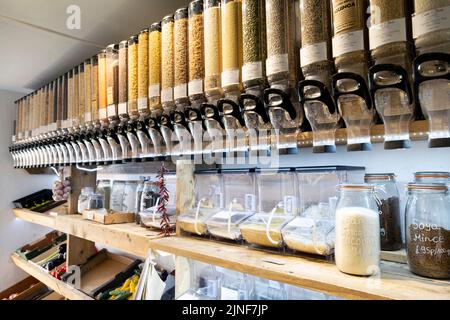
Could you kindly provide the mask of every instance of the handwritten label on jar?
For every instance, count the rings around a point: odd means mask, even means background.
[[[267,74],[268,76],[283,72],[288,72],[289,68],[289,63],[288,54],[282,54],[280,55],[274,55],[267,59],[266,64]]]
[[[406,22],[405,18],[400,18],[371,26],[369,30],[370,50],[373,50],[383,45],[396,42],[407,41],[406,30]]]
[[[201,79],[196,79],[189,82],[188,87],[189,94],[190,96],[193,95],[202,94],[203,92],[203,80]]]
[[[239,84],[239,69],[235,69],[237,70],[227,70],[222,72],[221,76],[222,86],[226,87],[227,86],[232,85]]]
[[[187,84],[182,84],[174,87],[174,99],[178,99],[187,97]]]
[[[149,86],[149,97],[159,97],[160,95],[160,85],[158,84],[154,84]]]
[[[342,34],[336,36],[332,39],[333,53],[333,57],[338,57],[345,54],[357,51],[361,51],[364,50],[364,34],[363,30],[357,30],[359,31],[350,32]]]
[[[162,103],[172,101],[173,99],[173,89],[174,88],[170,87],[161,90],[161,101]]]
[[[322,42],[320,43],[314,44],[304,47],[300,49],[300,57],[301,67],[303,67],[313,63],[324,61],[328,60],[327,48],[327,44],[326,42]]]
[[[450,6],[440,8],[433,10],[427,11],[423,13],[413,15],[412,21],[413,29],[413,34],[414,40],[428,33],[429,33],[450,28]]]
[[[260,61],[258,62],[254,62],[246,63],[242,68],[242,77],[244,82],[262,78],[262,62]]]
[[[118,106],[118,110],[119,114],[127,114],[127,104],[125,101],[124,103],[120,103]]]

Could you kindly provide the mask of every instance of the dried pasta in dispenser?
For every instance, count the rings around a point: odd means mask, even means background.
[[[161,45],[162,38],[161,31],[161,22],[157,22],[152,24],[150,28],[149,41],[149,86],[148,88],[149,96],[150,112],[160,112],[162,107],[161,106],[161,74],[162,70],[161,59],[161,54],[162,50]]]
[[[118,119],[118,106],[119,72],[119,55],[118,51],[119,47],[116,43],[108,46],[106,50],[106,74],[107,86],[106,84],[107,92],[107,115],[110,122],[116,122]]]

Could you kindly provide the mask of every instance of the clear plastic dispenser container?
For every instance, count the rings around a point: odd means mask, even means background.
[[[389,64],[379,64],[372,67],[369,71],[369,84],[374,104],[378,113],[383,120],[385,131],[384,136],[385,140],[384,149],[397,149],[410,147],[410,137],[409,133],[410,123],[414,117],[414,102],[412,91],[406,70],[399,65]]]
[[[258,199],[258,204],[257,213],[240,225],[241,232],[246,242],[252,245],[274,248],[281,248],[283,244],[281,232],[282,228],[298,214],[298,209],[297,188],[295,173],[290,169],[281,169],[277,170],[258,170],[257,177]]]
[[[219,238],[240,241],[242,237],[239,227],[240,224],[254,214],[256,210],[256,192],[255,175],[254,170],[222,170],[224,189],[224,208],[207,220],[206,224],[209,233],[215,237]]]
[[[450,147],[450,53],[427,53],[421,55],[414,60],[414,74],[416,90],[422,110],[429,122],[429,148],[444,147]]]
[[[270,88],[266,89],[264,93],[264,101],[270,117],[271,121],[276,133],[274,144],[280,149],[291,148],[297,148],[297,136],[300,126],[303,122],[304,115],[297,96],[296,86],[298,81],[300,69],[296,57],[297,48],[296,45],[296,24],[295,5],[294,1],[288,0],[266,0],[266,17],[267,49],[266,72]]]
[[[210,171],[198,171],[195,175],[195,199],[191,208],[181,213],[178,218],[178,223],[181,229],[186,232],[198,235],[203,235],[207,234],[206,220],[216,213],[220,211],[224,208],[223,203],[224,201],[223,196],[224,192],[223,187],[223,180],[221,172],[216,170]]]
[[[300,82],[299,87],[299,92],[300,102],[305,110],[305,114],[312,128],[313,134],[313,153],[332,153],[336,152],[335,139],[335,134],[338,127],[340,127],[340,116],[330,92],[325,84],[316,80],[305,80]]]
[[[282,229],[283,240],[288,248],[295,251],[326,256],[330,255],[334,252],[335,236],[335,218],[334,214],[338,191],[336,186],[343,183],[352,182],[359,182],[363,181],[365,169],[361,167],[341,167],[314,167],[296,168],[296,175],[298,187],[299,203],[299,215]]]
[[[371,150],[371,128],[374,123],[375,114],[375,110],[372,106],[372,102],[365,78],[355,73],[344,72],[333,75],[333,83],[333,96],[340,114],[346,125],[347,135],[347,151],[362,151]]]

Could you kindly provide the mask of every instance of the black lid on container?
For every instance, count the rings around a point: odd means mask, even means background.
[[[79,73],[78,66],[73,68],[73,73],[74,75]]]
[[[220,6],[220,0],[205,0],[204,3],[204,5],[206,9],[212,7],[216,7]]]
[[[186,19],[188,16],[188,10],[185,6],[184,8],[180,8],[175,11],[174,18],[175,22],[177,20]]]
[[[104,49],[100,51],[97,56],[102,56],[106,55],[107,50],[105,49]]]
[[[195,0],[191,2],[190,1],[188,8],[188,13],[190,17],[194,15],[199,14],[203,12],[203,0]]]
[[[83,63],[79,65],[78,68],[79,72],[84,72],[84,63]]]
[[[119,47],[119,44],[111,44],[107,46],[106,51],[107,52],[109,52],[118,51]]]
[[[74,77],[73,76],[73,70],[69,70],[67,73],[68,78]],[[34,94],[34,93],[35,92],[31,93]]]
[[[119,45],[119,50],[122,49],[124,49],[128,47],[128,40],[124,40],[120,42]]]
[[[128,46],[130,46],[134,44],[138,44],[139,42],[139,37],[138,35],[135,35],[131,36],[128,40]]]
[[[167,15],[162,19],[161,24],[162,26],[170,22],[173,22],[174,20],[174,16],[172,15]]]
[[[98,64],[98,56],[96,55],[92,57],[91,58],[91,64]]]
[[[84,62],[84,64],[91,64],[91,59],[93,58],[88,58],[90,59],[86,59]]]
[[[153,23],[150,27],[150,32],[154,32],[156,31],[161,32],[161,22],[157,22]]]
[[[142,30],[139,32],[139,35],[147,33],[149,33],[149,28],[146,28]]]

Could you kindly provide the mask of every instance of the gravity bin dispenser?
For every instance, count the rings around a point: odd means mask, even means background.
[[[416,58],[414,62],[414,72],[415,84],[418,94],[418,98],[423,112],[429,122],[429,148],[450,147],[450,58],[450,54],[444,53],[426,53]]]
[[[335,139],[335,134],[336,130],[339,126],[340,120],[340,115],[336,108],[335,103],[327,87],[322,82],[315,80],[304,80],[299,83],[299,92],[300,102],[304,108],[306,117],[311,125],[313,133],[313,153],[332,153],[336,152]]]
[[[342,72],[334,75],[332,79],[333,86],[333,96],[341,116],[344,120],[347,130],[347,151],[364,151],[371,150],[371,127],[374,121],[375,113],[366,83],[363,77],[357,74],[348,72]]]
[[[372,97],[377,111],[383,121],[385,130],[385,149],[393,149],[410,148],[410,143],[409,126],[414,117],[414,108],[412,92],[408,79],[407,71],[400,66],[391,64],[380,64],[372,67],[369,71],[369,84]]]

